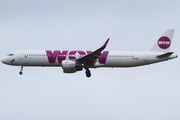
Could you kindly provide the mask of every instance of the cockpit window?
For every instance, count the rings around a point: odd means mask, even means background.
[[[15,54],[9,54],[6,56],[13,56]]]

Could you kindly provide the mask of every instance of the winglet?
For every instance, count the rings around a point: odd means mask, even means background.
[[[105,49],[110,39],[109,37],[107,40],[101,48],[104,49]]]

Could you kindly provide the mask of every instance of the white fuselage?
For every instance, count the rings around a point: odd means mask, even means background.
[[[22,51],[17,51],[13,52],[4,58],[3,57],[2,62],[6,64],[11,65],[20,66],[18,65],[27,66],[62,66],[61,62],[64,60],[75,60],[88,54],[88,51],[68,51],[64,54],[52,54],[48,55],[46,50],[20,50]],[[94,65],[94,68],[99,67],[131,67],[145,65],[163,61],[175,58],[178,56],[176,55],[172,55],[168,57],[162,58],[157,58],[157,56],[163,54],[161,53],[147,51],[141,52],[130,52],[112,51],[105,51],[108,53],[104,55],[102,51],[101,55],[96,61]],[[63,51],[60,51],[60,53],[63,53]],[[50,57],[52,58],[48,58],[49,57]]]
[[[176,58],[177,58],[177,55],[173,55],[173,52],[169,52],[170,47],[172,40],[173,35],[174,33],[174,29],[169,29],[165,31],[165,32],[151,48],[149,51],[137,52],[131,51],[133,52],[111,51],[103,51],[106,47],[110,38],[108,38],[104,44],[101,47],[94,51],[90,51],[72,50],[74,51],[66,50],[61,51],[59,50],[24,50],[16,51],[11,53],[6,57],[1,60],[4,64],[19,66],[21,66],[21,70],[18,74],[22,75],[23,66],[61,66],[63,70],[64,73],[75,73],[76,71],[80,71],[84,69],[86,70],[85,72],[87,77],[90,77],[91,75],[89,68],[108,67],[132,67],[146,65],[171,59]]]

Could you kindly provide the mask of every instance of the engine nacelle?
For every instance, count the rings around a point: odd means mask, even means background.
[[[62,61],[62,68],[65,69],[71,69],[75,68],[76,64],[76,61],[75,61],[66,60]]]
[[[62,66],[64,74],[65,73],[74,73],[74,72],[82,70],[81,66],[80,68],[79,65],[76,64],[76,61],[67,60],[63,60],[65,61],[62,61]]]

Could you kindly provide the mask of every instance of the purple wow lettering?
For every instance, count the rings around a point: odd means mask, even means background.
[[[71,61],[71,59],[76,59],[76,57],[74,56],[77,52],[79,55],[84,55],[89,54],[93,51],[85,51],[87,52],[83,51],[69,51],[69,55],[67,50],[62,51],[62,52],[58,50],[53,51],[53,52],[50,50],[46,50],[46,52],[48,59],[49,63],[54,63],[56,62],[56,58],[60,64],[64,59],[65,61],[67,55]],[[102,55],[98,58],[100,64],[105,64],[107,58],[107,54],[108,56],[109,51],[104,51],[100,54]]]
[[[49,63],[55,63],[57,56],[58,58],[58,62],[61,63],[62,61],[66,59],[66,54],[67,56],[68,51],[62,51],[62,54],[61,51],[57,50],[53,51],[53,52],[50,50],[46,50],[46,52],[48,59]]]

